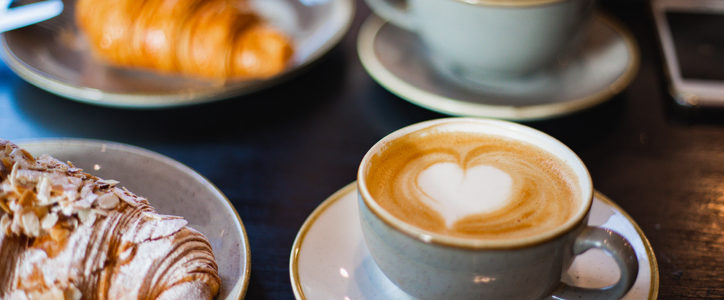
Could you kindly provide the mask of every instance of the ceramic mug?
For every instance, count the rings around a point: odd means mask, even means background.
[[[377,15],[400,27],[416,33],[431,52],[430,59],[437,70],[450,77],[483,83],[504,78],[515,78],[532,74],[547,67],[574,47],[592,16],[594,0],[406,0],[406,9],[391,5],[388,0],[365,0]]]
[[[372,147],[363,158],[358,171],[358,201],[362,232],[368,249],[373,259],[382,272],[398,287],[409,294],[422,299],[538,299],[542,298],[565,299],[619,299],[631,288],[637,276],[638,264],[636,254],[628,241],[617,233],[606,229],[587,225],[593,197],[592,181],[586,167],[573,151],[557,140],[540,131],[521,125],[504,121],[466,118],[449,118],[418,123],[398,130],[385,137]],[[391,142],[432,126],[450,126],[451,130],[461,130],[503,137],[538,147],[561,161],[572,170],[571,174],[578,186],[572,193],[580,203],[564,223],[547,232],[530,237],[501,240],[490,240],[452,236],[424,230],[402,220],[378,203],[370,191],[367,177],[370,171],[371,159],[390,148]],[[575,257],[592,248],[598,248],[613,257],[621,273],[618,282],[606,288],[590,289],[567,285],[560,280]],[[407,143],[404,147],[416,147]]]

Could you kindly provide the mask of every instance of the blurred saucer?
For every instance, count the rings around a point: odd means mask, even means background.
[[[137,70],[121,69],[104,64],[93,58],[87,43],[80,35],[74,21],[75,0],[64,1],[65,10],[59,17],[0,35],[0,54],[10,68],[19,76],[30,83],[49,92],[74,100],[96,105],[137,109],[164,108],[197,104],[248,94],[287,80],[333,48],[346,33],[353,18],[355,6],[353,0],[250,0],[256,10],[272,24],[290,36],[294,44],[295,52],[289,67],[285,72],[268,79],[244,81],[215,82]]]
[[[159,213],[182,216],[188,221],[188,225],[204,234],[212,246],[222,284],[216,299],[239,300],[244,298],[249,282],[251,257],[246,232],[238,213],[223,193],[206,179],[188,167],[172,159],[157,153],[133,146],[111,142],[79,139],[43,139],[19,142],[18,145],[35,155],[48,154],[62,161],[69,161],[86,172],[107,179],[114,179],[133,192],[148,199],[150,203]]]
[[[378,268],[370,256],[363,239],[358,214],[356,183],[352,183],[333,194],[313,211],[302,226],[292,248],[290,260],[290,276],[295,297],[300,300],[309,299],[391,299],[404,300],[413,298],[396,287]],[[623,235],[632,245],[638,256],[639,272],[634,286],[622,300],[656,299],[658,294],[659,279],[657,262],[650,244],[639,227],[628,214],[601,193],[596,191],[591,210],[589,224],[611,229]],[[602,287],[617,281],[619,272],[613,259],[600,250],[591,250],[577,257],[563,278],[566,283],[586,287]]]
[[[552,118],[585,109],[600,104],[623,90],[633,79],[639,67],[639,54],[635,39],[621,24],[607,17],[596,15],[578,50],[545,71],[525,78],[502,80],[485,85],[461,80],[451,80],[452,74],[440,74],[433,67],[432,59],[420,40],[415,34],[388,23],[373,15],[363,24],[358,37],[358,53],[363,66],[378,83],[394,94],[414,104],[440,113],[457,116],[488,117],[520,121]]]

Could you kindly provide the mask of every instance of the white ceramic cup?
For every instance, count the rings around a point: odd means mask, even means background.
[[[516,78],[531,74],[547,67],[574,47],[592,15],[594,0],[405,0],[406,8],[391,5],[388,0],[365,0],[377,15],[400,27],[416,33],[431,52],[430,58],[434,66],[445,76],[476,82],[487,83],[504,78]]]
[[[544,133],[522,125],[503,121],[467,118],[449,118],[418,123],[398,130],[385,137],[372,147],[363,158],[358,173],[358,197],[361,226],[366,245],[377,265],[392,282],[410,295],[423,299],[539,299],[543,298],[564,299],[619,299],[632,287],[638,272],[638,263],[636,255],[629,242],[613,231],[587,225],[593,194],[591,178],[585,166],[575,153],[559,141]],[[370,158],[380,152],[388,142],[420,129],[441,124],[467,131],[507,137],[535,145],[560,159],[573,170],[579,185],[581,203],[575,214],[562,225],[550,231],[531,237],[518,239],[492,240],[453,237],[426,231],[402,221],[380,206],[368,190],[365,178],[370,166]],[[599,248],[615,259],[620,271],[619,281],[611,286],[600,289],[589,289],[566,285],[561,282],[561,277],[576,256],[592,248]]]

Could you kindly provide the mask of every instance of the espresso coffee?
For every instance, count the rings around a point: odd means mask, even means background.
[[[574,215],[583,201],[580,197],[579,185],[573,170],[557,157],[534,145],[500,136],[478,133],[473,130],[451,130],[443,124],[432,126],[408,133],[384,144],[378,153],[371,157],[365,176],[366,185],[374,201],[397,218],[421,229],[442,235],[467,238],[504,240],[530,237],[550,231],[562,225]]]

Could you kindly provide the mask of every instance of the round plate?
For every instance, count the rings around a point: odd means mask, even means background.
[[[68,139],[51,139],[20,142],[19,146],[26,149],[34,155],[48,154],[62,161],[70,161],[87,172],[105,179],[115,179],[131,191],[148,199],[150,203],[159,213],[182,216],[188,221],[188,225],[204,234],[211,244],[217,262],[222,283],[217,299],[242,299],[246,293],[250,272],[250,254],[247,236],[239,215],[226,197],[211,183],[199,174],[182,164],[163,155],[133,146],[103,141]]]
[[[75,26],[73,12],[76,0],[65,1],[65,11],[54,19],[5,33],[0,38],[0,51],[8,66],[19,76],[37,87],[70,99],[97,105],[135,109],[172,107],[203,103],[230,97],[244,95],[281,82],[319,58],[339,42],[348,29],[354,14],[354,3],[350,0],[251,0],[256,10],[273,25],[288,34],[293,40],[295,51],[290,67],[280,75],[264,80],[241,81],[221,83],[135,70],[122,69],[106,65],[93,58],[85,41],[81,38]]]
[[[353,299],[357,300],[374,299],[390,299],[405,300],[413,298],[399,289],[381,272],[372,259],[364,243],[359,222],[356,183],[352,183],[333,194],[313,211],[302,226],[295,240],[290,256],[290,274],[292,286],[296,299]],[[622,300],[656,299],[658,294],[659,278],[657,261],[650,244],[639,227],[629,215],[604,195],[596,191],[591,209],[589,224],[611,229],[624,236],[632,245],[638,257],[639,271],[634,286]],[[616,282],[619,272],[613,259],[602,251],[595,249],[578,256],[563,277],[564,282],[577,286],[598,288]]]
[[[580,46],[565,59],[546,70],[521,79],[503,81],[504,87],[497,83],[484,86],[474,83],[451,80],[434,70],[426,48],[415,34],[388,23],[373,15],[363,25],[358,38],[358,54],[365,69],[380,85],[396,95],[416,105],[441,113],[456,116],[487,117],[521,121],[552,118],[588,108],[601,103],[623,90],[633,79],[639,67],[638,48],[634,38],[624,26],[610,18],[598,15],[593,19]]]

